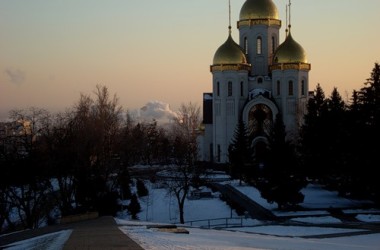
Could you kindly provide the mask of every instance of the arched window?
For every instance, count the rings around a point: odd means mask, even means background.
[[[290,80],[288,84],[288,95],[291,96],[293,95],[293,81]]]
[[[246,36],[244,39],[244,50],[245,54],[248,54],[248,40]]]
[[[256,50],[257,54],[262,54],[262,38],[259,36],[257,39],[257,46]]]
[[[232,96],[232,83],[230,80],[228,83],[228,96]]]
[[[279,79],[277,82],[277,95],[280,95],[281,93],[281,87]]]
[[[276,47],[275,38],[276,37],[272,36],[272,42],[271,46],[272,44],[272,49],[271,53],[274,54]]]
[[[217,82],[217,86],[216,93],[217,91],[217,96],[220,96],[220,84],[221,83]]]
[[[217,148],[217,162],[220,162],[221,160],[221,147],[218,143]]]
[[[304,97],[305,93],[305,82],[303,79],[301,82],[301,95],[303,95]]]
[[[267,105],[263,104],[257,104],[250,109],[248,116],[248,128],[250,136],[266,135],[264,134],[269,135],[273,124],[273,118],[272,120],[273,115],[272,111]]]
[[[243,89],[244,85],[243,87],[243,81],[241,81],[240,84],[240,95],[243,96],[244,94],[244,87]]]

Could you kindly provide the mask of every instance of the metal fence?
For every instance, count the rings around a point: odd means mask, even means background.
[[[198,220],[188,221],[184,224],[191,226],[195,226],[203,228],[221,228],[236,227],[255,226],[254,221],[244,216],[240,216],[242,217],[226,218],[220,218],[210,219]]]

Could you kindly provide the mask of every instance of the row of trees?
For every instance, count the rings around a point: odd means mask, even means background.
[[[106,86],[97,85],[94,92],[95,96],[81,94],[79,101],[74,106],[63,113],[52,114],[43,109],[33,108],[26,110],[14,110],[9,113],[11,121],[5,125],[6,131],[1,138],[0,158],[1,164],[0,187],[0,229],[6,223],[10,229],[16,226],[15,222],[10,216],[16,213],[19,218],[17,222],[24,228],[37,228],[43,223],[53,223],[56,217],[88,211],[97,211],[101,214],[115,214],[119,207],[117,200],[131,196],[129,189],[130,181],[129,166],[136,164],[152,165],[160,163],[171,164],[193,168],[197,156],[196,133],[200,120],[200,108],[191,103],[182,105],[176,117],[170,122],[170,129],[164,130],[155,120],[147,122],[137,122],[119,105],[117,95],[111,96]],[[171,187],[180,201],[187,193],[188,187],[183,191]]]
[[[7,124],[10,133],[6,132],[1,138],[0,159],[1,163],[0,188],[0,229],[5,224],[11,227],[16,225],[9,215],[17,213],[23,228],[36,228],[41,223],[53,223],[58,214],[65,215],[86,211],[96,210],[101,214],[114,214],[118,208],[117,199],[133,196],[129,191],[130,179],[129,166],[137,164],[151,165],[158,164],[169,165],[166,187],[177,198],[180,214],[180,223],[184,222],[183,211],[185,199],[192,185],[198,182],[199,170],[196,166],[197,153],[196,132],[200,122],[199,107],[190,103],[180,107],[177,117],[172,121],[170,129],[166,130],[159,126],[156,121],[146,122],[136,122],[129,114],[125,114],[115,95],[111,97],[107,87],[98,85],[95,90],[95,98],[82,94],[77,104],[63,113],[53,115],[43,109],[15,110],[10,113],[11,123]],[[380,68],[377,62],[365,86],[358,91],[353,91],[351,103],[345,103],[335,87],[330,97],[325,98],[322,88],[318,85],[312,98],[308,101],[308,113],[305,117],[300,139],[296,144],[286,140],[285,126],[279,113],[274,123],[271,134],[268,138],[268,150],[257,163],[252,157],[251,145],[244,123],[240,121],[229,152],[232,174],[256,185],[268,201],[277,203],[280,208],[298,204],[304,199],[300,190],[310,181],[317,181],[346,195],[380,201],[380,188],[375,173],[376,152],[379,152]]]
[[[245,124],[241,120],[236,128],[234,139],[229,149],[229,154],[232,174],[251,182],[261,191],[261,195],[270,202],[276,202],[280,208],[296,205],[303,201],[303,194],[299,191],[310,182],[319,182],[327,187],[339,191],[340,195],[361,199],[370,199],[380,204],[380,183],[376,174],[377,154],[380,150],[379,144],[380,138],[380,65],[376,63],[364,86],[358,91],[354,90],[349,104],[344,101],[335,87],[330,96],[326,98],[323,90],[318,83],[313,97],[309,99],[307,106],[308,111],[304,118],[304,123],[301,129],[299,140],[291,142],[286,140],[285,126],[279,114],[273,124],[272,132],[268,139],[268,151],[258,159],[253,159],[253,151]]]
[[[378,160],[380,133],[380,65],[376,63],[364,86],[358,91],[353,91],[350,103],[345,103],[335,87],[330,96],[326,99],[322,88],[318,85],[315,91],[315,97],[308,102],[308,113],[305,117],[305,123],[302,129],[301,147],[302,159],[309,178],[320,181],[344,195],[348,195],[352,197],[369,199],[380,202],[380,185],[375,171]]]

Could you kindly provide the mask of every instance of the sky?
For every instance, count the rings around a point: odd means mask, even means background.
[[[45,108],[52,112],[58,112],[73,106],[79,99],[81,93],[91,95],[98,84],[106,86],[112,94],[116,94],[122,107],[127,110],[139,109],[151,101],[158,101],[168,105],[174,111],[182,104],[191,102],[202,106],[202,93],[211,91],[212,76],[209,70],[215,52],[228,37],[228,0],[165,0],[161,1],[133,0],[49,0],[0,0],[0,119],[7,117],[9,110],[33,107]],[[375,26],[380,22],[380,0],[318,0],[293,0],[291,6],[292,37],[305,48],[311,67],[310,76],[310,91],[320,83],[327,97],[336,86],[344,99],[349,98],[353,90],[363,87],[375,63],[380,61],[380,34]],[[238,43],[238,32],[236,25],[244,0],[231,0],[232,37]],[[285,37],[286,0],[274,0],[283,24],[280,34],[280,43]]]
[[[309,185],[301,191],[305,196],[305,200],[301,205],[314,211],[298,212],[280,212],[275,209],[275,205],[266,202],[255,188],[244,184],[240,186],[238,181],[224,181],[225,184],[229,183],[265,208],[269,209],[278,216],[292,215],[295,222],[309,223],[309,226],[295,226],[273,225],[257,220],[244,217],[235,221],[243,223],[241,227],[218,229],[203,229],[199,227],[207,225],[207,220],[189,227],[189,223],[178,225],[178,213],[177,206],[173,197],[167,195],[166,190],[148,183],[149,197],[140,198],[140,203],[142,210],[139,214],[139,220],[131,220],[127,213],[119,213],[115,220],[120,230],[130,237],[145,249],[156,250],[178,249],[217,250],[275,249],[290,250],[330,250],[379,249],[380,241],[380,233],[368,234],[350,235],[350,233],[359,233],[362,229],[339,228],[339,220],[329,215],[327,211],[323,209],[330,206],[343,209],[344,213],[358,213],[356,218],[363,222],[380,222],[380,210],[361,210],[348,208],[358,205],[358,201],[345,199],[337,196],[337,192],[327,191],[316,185]],[[215,191],[213,198],[185,201],[185,221],[208,219],[239,217],[229,206],[218,198],[219,193]],[[14,243],[6,249],[13,250],[28,249],[32,246],[43,246],[49,249],[61,249],[73,231],[69,229]],[[178,234],[163,232],[153,227],[146,227],[158,224],[175,224],[189,232],[189,234]],[[337,233],[346,234],[340,237],[328,237],[328,235]],[[331,227],[318,227],[319,223],[331,224]],[[212,221],[211,223],[223,223],[225,219]],[[325,238],[312,237],[316,235],[325,235]],[[208,189],[203,187],[203,191],[211,191]],[[221,179],[226,176],[218,175]],[[301,238],[307,236],[311,238]]]

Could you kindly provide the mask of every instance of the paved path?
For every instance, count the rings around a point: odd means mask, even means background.
[[[105,249],[103,250],[116,249],[141,250],[144,249],[120,230],[113,217],[109,216],[105,216],[94,219],[62,225],[50,226],[34,230],[29,230],[8,235],[0,237],[0,250],[4,246],[15,242],[39,236],[44,234],[56,232],[67,229],[72,229],[72,232],[69,238],[66,242],[63,249],[66,250],[76,249],[74,250],[89,249],[89,250],[96,249]]]
[[[74,229],[64,247],[64,250],[77,249],[119,249],[140,250],[144,249],[122,232],[118,227],[113,217],[107,216],[105,217],[100,217],[94,220],[90,220],[75,224]]]
[[[224,195],[233,201],[237,203],[248,212],[251,217],[252,218],[257,219],[263,221],[279,221],[279,217],[278,219],[272,212],[265,208],[260,205],[241,192],[230,185],[225,185],[217,183],[210,184]]]

